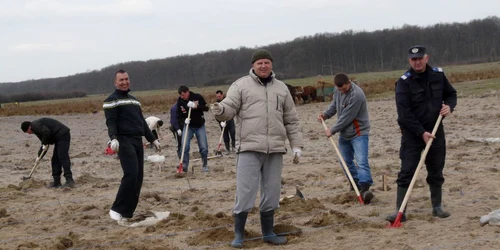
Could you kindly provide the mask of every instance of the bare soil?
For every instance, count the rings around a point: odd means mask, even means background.
[[[467,142],[466,137],[500,137],[500,114],[498,95],[460,98],[455,112],[444,120],[448,146],[443,198],[444,208],[452,214],[450,218],[440,219],[432,217],[425,167],[420,173],[408,206],[408,221],[400,229],[385,229],[385,216],[395,211],[395,181],[400,165],[399,155],[400,137],[393,100],[373,100],[368,103],[372,123],[369,160],[375,184],[371,187],[375,197],[370,205],[360,205],[343,174],[332,146],[323,133],[322,125],[315,120],[316,115],[327,107],[328,103],[315,103],[297,106],[305,139],[305,146],[300,164],[294,165],[290,153],[285,158],[282,191],[283,198],[294,194],[297,186],[307,199],[285,198],[276,214],[276,232],[287,235],[289,241],[286,249],[498,249],[499,228],[494,226],[480,227],[479,217],[499,208],[500,143]],[[122,174],[119,162],[114,156],[105,156],[104,151],[108,139],[103,113],[95,114],[52,116],[71,127],[72,140],[70,152],[77,188],[51,189],[44,187],[51,181],[50,162],[52,146],[31,180],[21,181],[22,177],[28,175],[33,165],[40,142],[35,136],[22,133],[20,127],[21,121],[37,119],[33,116],[0,117],[0,249],[230,249],[229,244],[233,238],[232,208],[235,194],[235,154],[209,160],[210,173],[202,173],[200,161],[191,164],[195,171],[183,176],[174,175],[178,164],[173,137],[167,129],[163,130],[162,141],[166,163],[145,162],[145,178],[139,205],[133,220],[137,221],[151,215],[151,211],[172,211],[171,217],[153,226],[132,228],[120,226],[109,218],[108,211],[115,197]],[[247,224],[245,248],[268,249],[269,245],[262,243],[257,201],[255,209],[250,213]],[[211,113],[206,114],[210,153],[216,146],[221,133]],[[391,190],[384,192],[382,186],[382,175],[387,175]],[[168,121],[166,114],[151,114]],[[145,157],[156,153],[151,150],[145,149]],[[197,150],[194,138],[191,148]]]

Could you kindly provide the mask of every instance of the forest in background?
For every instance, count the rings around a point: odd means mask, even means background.
[[[491,62],[500,60],[500,17],[489,17],[464,23],[442,23],[424,27],[405,25],[400,28],[385,29],[370,32],[349,30],[339,33],[323,33],[297,38],[291,41],[261,46],[270,50],[274,58],[273,67],[279,79],[288,79],[319,75],[331,75],[341,72],[351,73],[388,71],[407,67],[407,48],[416,44],[425,45],[431,57],[431,65],[467,64],[483,62]],[[77,93],[81,95],[110,93],[114,90],[113,80],[114,72],[119,69],[125,69],[130,75],[134,91],[165,89],[175,89],[182,85],[194,87],[225,85],[246,74],[251,67],[250,62],[251,55],[255,48],[240,47],[223,51],[213,51],[192,55],[182,55],[161,59],[125,62],[113,65],[94,71],[63,77],[42,79],[0,84],[0,103],[23,101],[23,97],[41,96],[45,99],[52,99],[72,97]]]

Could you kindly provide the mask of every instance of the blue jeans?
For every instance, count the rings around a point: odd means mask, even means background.
[[[350,140],[347,140],[339,136],[339,149],[350,172],[353,178],[354,179],[358,179],[358,184],[368,184],[372,186],[373,182],[368,161],[368,146],[369,138],[367,134],[363,136],[358,136]],[[354,159],[356,160],[356,164],[354,163]]]
[[[185,144],[183,163],[182,161],[183,171],[187,172],[189,164],[189,162],[190,142],[194,134],[196,137],[198,142],[199,152],[200,152],[203,163],[206,164],[207,160],[208,152],[208,144],[205,125],[202,126],[198,128],[194,128],[190,126],[186,132],[186,127],[185,125],[183,130],[182,137],[182,142],[184,142],[184,137],[187,136],[186,145]]]

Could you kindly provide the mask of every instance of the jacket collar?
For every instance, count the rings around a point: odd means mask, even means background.
[[[253,69],[250,69],[250,70],[249,74],[252,79],[253,79],[258,83],[264,86],[264,85],[260,80],[258,76],[254,73]],[[274,71],[271,71],[271,76],[270,74],[271,79],[272,80],[267,83],[272,83],[275,77],[275,75]]]
[[[125,91],[119,90],[120,89],[115,89],[115,93],[118,95],[125,96],[127,96],[130,91],[130,89],[129,89]]]

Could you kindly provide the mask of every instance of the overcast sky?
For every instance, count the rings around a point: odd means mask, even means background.
[[[424,26],[442,22],[464,22],[497,14],[500,9],[500,0],[424,0],[414,1],[392,0],[272,0],[264,1],[238,0],[0,0],[0,82],[6,82],[62,76],[98,69],[121,62],[162,58],[185,54],[193,54],[216,50],[222,50],[244,46],[251,47],[292,40],[297,37],[327,32],[340,32],[351,29],[356,31],[400,27],[405,24]]]

